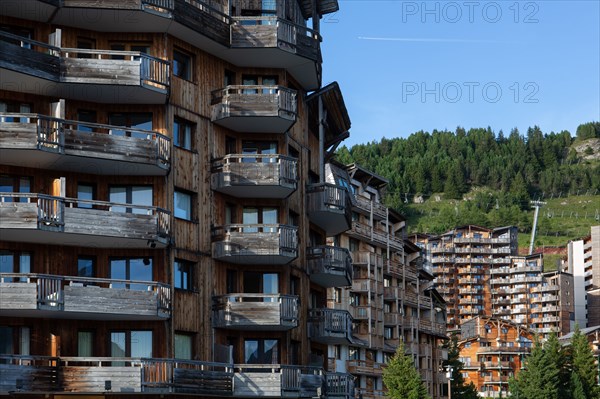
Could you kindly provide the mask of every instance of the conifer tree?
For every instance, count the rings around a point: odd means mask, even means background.
[[[561,399],[568,399],[572,398],[572,389],[569,388],[571,382],[571,378],[568,366],[568,357],[559,341],[555,332],[552,332],[550,335],[543,348],[549,362],[557,367],[559,371],[558,396]]]
[[[571,362],[573,374],[576,374],[581,384],[582,389],[586,399],[600,399],[600,392],[597,382],[597,372],[593,353],[586,336],[582,334],[577,324],[571,340]]]
[[[542,345],[536,336],[531,354],[525,358],[525,369],[521,371],[517,378],[510,380],[509,387],[511,392],[511,396],[518,397],[521,399],[561,399],[558,394],[559,376],[559,368],[552,362],[543,349]]]
[[[459,358],[460,354],[460,350],[458,346],[458,340],[455,334],[446,344],[448,349],[448,359],[443,362],[443,367],[447,368],[448,366],[452,367],[452,380],[450,385],[453,399],[478,399],[479,397],[475,385],[471,382],[466,385],[462,372],[464,365]]]
[[[383,381],[388,391],[388,397],[392,399],[430,399],[426,388],[421,381],[421,377],[414,365],[413,358],[405,353],[405,348],[403,343],[401,342],[395,354],[389,362],[383,373]]]

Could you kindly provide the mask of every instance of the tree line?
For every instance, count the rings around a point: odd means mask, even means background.
[[[453,132],[449,131],[417,132],[406,138],[380,139],[382,141],[339,148],[336,158],[343,163],[356,163],[386,178],[389,182],[386,204],[401,211],[404,203],[416,196],[442,192],[444,198],[460,199],[474,187],[487,187],[500,193],[492,205],[515,206],[521,209],[528,208],[530,199],[539,197],[546,193],[554,193],[596,190],[600,189],[600,162],[586,162],[571,146],[574,142],[600,137],[600,122],[591,122],[578,126],[575,138],[567,131],[544,133],[538,126],[530,127],[524,135],[514,128],[506,138],[502,130],[497,134],[490,128],[463,129],[459,127]]]

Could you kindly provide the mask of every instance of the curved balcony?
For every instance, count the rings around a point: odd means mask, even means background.
[[[51,318],[91,320],[164,320],[171,316],[171,286],[155,282],[63,276],[36,274],[14,274],[0,273],[0,316]]]
[[[322,40],[318,32],[284,19],[273,17],[257,16],[259,17],[235,17],[231,26],[231,44],[233,56],[236,64],[260,68],[271,67],[286,68],[302,86],[309,91],[319,89],[321,82],[321,53],[320,44]]]
[[[57,197],[33,193],[0,193],[0,233],[3,240],[19,242],[106,248],[163,248],[168,245],[170,238],[170,213],[158,207]]]
[[[273,294],[236,293],[213,297],[213,328],[260,331],[286,331],[297,327],[299,315],[299,296]]]
[[[296,122],[297,110],[297,91],[280,86],[245,85],[232,85],[212,92],[212,121],[219,125],[238,132],[251,133],[285,133]]]
[[[317,309],[309,310],[308,320],[309,336],[312,341],[328,345],[347,344],[352,344],[352,317],[348,311],[342,310],[328,309]]]
[[[326,387],[325,373],[321,367],[316,367],[278,364],[237,364],[233,366],[235,371],[234,380],[234,389],[233,396],[242,398],[257,397],[288,398],[314,398],[323,397]]]
[[[170,84],[169,62],[140,52],[65,48],[57,47],[0,31],[0,84],[3,89],[54,97],[87,101],[91,98],[100,103],[163,104],[167,100]]]
[[[345,287],[352,284],[353,274],[352,259],[349,252],[346,248],[341,248],[329,246],[319,246],[317,247],[311,247],[307,248],[307,254],[308,268],[311,281],[323,287],[329,288],[334,287]]]
[[[117,131],[124,131],[124,127],[65,120],[38,114],[14,113],[0,113],[0,158],[3,164],[52,170],[62,170],[105,175],[166,175],[170,167],[170,138],[156,132],[137,129],[127,128],[127,135],[111,134]]]
[[[231,154],[212,162],[212,189],[221,193],[238,198],[262,198],[285,199],[297,189],[298,176],[297,171],[297,159],[281,155],[268,155],[258,154],[254,155],[236,154]]]
[[[326,183],[307,186],[308,204],[308,216],[310,221],[325,231],[328,236],[334,236],[348,230],[351,225],[351,204],[348,191],[343,187]]]
[[[0,355],[0,394],[17,391],[24,394],[31,393],[63,392],[68,393],[92,393],[105,392],[109,382],[111,392],[144,393],[159,393],[201,394],[231,396],[233,392],[233,367],[229,364],[194,361],[190,360],[101,357],[55,357],[8,355]]]
[[[297,226],[262,224],[231,224],[233,225],[220,226],[213,229],[212,255],[214,259],[231,263],[256,265],[260,264],[279,265],[284,265],[295,259],[298,255],[298,247]]]

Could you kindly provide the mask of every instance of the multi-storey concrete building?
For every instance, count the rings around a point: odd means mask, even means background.
[[[327,373],[327,348],[307,334],[312,312],[325,307],[327,288],[352,285],[351,270],[307,269],[308,260],[331,261],[325,239],[351,228],[351,205],[347,187],[326,183],[325,164],[336,145],[348,135],[350,123],[338,84],[321,87],[320,17],[339,8],[336,0],[247,1],[243,0],[135,0],[131,1],[27,0],[0,2],[0,391],[52,395],[64,392],[159,395],[185,393],[249,397],[353,396],[349,375]],[[383,333],[382,319],[370,329]],[[376,291],[372,300],[381,302],[383,291]]]
[[[573,274],[574,278],[575,292],[575,318],[580,327],[600,325],[600,226],[591,226],[591,234],[583,239],[570,242],[568,246],[567,271]]]
[[[508,384],[510,376],[517,375],[523,364],[523,357],[528,354],[532,345],[533,332],[525,327],[506,320],[493,317],[479,316],[462,323],[459,332],[459,339],[460,359],[464,365],[465,382],[473,382],[482,397],[490,398],[509,397]]]
[[[454,329],[458,319],[462,322],[478,315],[492,316],[512,321],[523,326],[528,326],[544,336],[555,330],[560,335],[569,332],[573,326],[572,319],[574,308],[573,275],[562,271],[547,273],[543,273],[543,255],[517,256],[516,251],[516,230],[512,228],[486,229],[479,227],[469,226],[467,230],[459,228],[438,236],[420,234],[409,237],[415,242],[426,249],[425,253],[430,259],[436,279],[436,287],[448,303],[448,329]]]
[[[396,350],[401,339],[405,342],[409,352],[413,354],[415,362],[429,391],[435,399],[442,396],[443,374],[437,372],[445,355],[439,345],[445,338],[445,303],[432,286],[433,276],[422,266],[420,248],[404,240],[405,222],[401,216],[384,206],[381,201],[388,181],[356,165],[347,166],[331,163],[328,175],[330,183],[350,188],[352,209],[352,226],[350,230],[330,239],[332,249],[339,247],[349,248],[354,268],[354,278],[351,287],[330,289],[327,314],[340,324],[352,323],[352,336],[339,334],[337,340],[330,337],[321,341],[329,344],[330,367],[332,371],[348,372],[355,376],[357,394],[366,399],[383,396],[382,366]]]

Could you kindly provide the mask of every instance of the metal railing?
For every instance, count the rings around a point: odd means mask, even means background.
[[[348,311],[322,308],[324,309],[315,309],[309,310],[310,335],[313,337],[322,336],[328,336],[332,334],[342,334],[351,337],[352,329],[352,317]]]
[[[349,282],[351,282],[353,277],[352,259],[349,250],[345,248],[329,246],[323,245],[325,246],[307,247],[307,259],[309,266],[309,273],[313,274],[322,273],[338,274],[346,277]]]
[[[297,91],[283,86],[257,85],[230,85],[222,89],[214,90],[211,94],[211,105],[220,104],[228,105],[233,103],[238,104],[244,104],[250,112],[254,106],[261,106],[261,111],[265,104],[270,104],[277,105],[278,110],[287,112],[296,115],[297,113]],[[241,111],[242,116],[246,116],[243,111]]]
[[[212,162],[212,173],[234,172],[250,182],[249,184],[275,184],[296,185],[298,180],[297,164],[298,160],[292,157],[276,154],[229,154]]]

